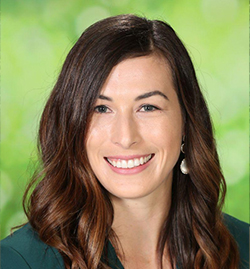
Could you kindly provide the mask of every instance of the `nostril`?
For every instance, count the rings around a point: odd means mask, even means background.
[[[124,115],[120,115],[117,119],[113,126],[113,129],[111,135],[111,141],[115,144],[125,149],[126,149],[130,148],[140,142],[140,135],[134,119],[131,119],[132,116]]]

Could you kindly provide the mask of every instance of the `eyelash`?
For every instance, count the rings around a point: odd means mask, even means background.
[[[150,110],[150,109],[146,111],[142,111],[145,112],[152,112],[156,110],[161,110],[159,108],[153,105],[147,104],[143,105],[140,107],[140,111],[143,107],[145,110],[146,106],[148,108],[150,108],[154,110]]]
[[[102,114],[107,113],[108,108],[109,109],[107,106],[103,105],[98,105],[100,106],[96,106],[94,109],[95,112],[99,114]],[[107,111],[104,112],[105,111],[100,112],[102,111],[98,111],[98,109],[104,109]]]
[[[106,111],[110,109],[107,106],[103,105],[98,105],[100,106],[96,106],[94,109],[95,112],[99,114],[101,114],[110,113]],[[153,105],[147,104],[145,104],[141,106],[139,110],[140,111],[143,107],[144,109],[147,108],[147,110],[141,112],[152,112],[156,110],[160,110],[159,108]],[[102,110],[102,111],[99,110],[103,109]],[[151,109],[148,109],[149,108]]]

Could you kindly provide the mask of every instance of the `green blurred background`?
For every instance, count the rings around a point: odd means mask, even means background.
[[[249,223],[249,198],[248,135],[249,128],[248,115],[248,64],[249,60],[248,51],[248,1],[240,0],[107,0],[94,0],[90,1],[76,0],[72,1],[66,0],[15,0],[9,1],[5,0],[1,3],[2,15],[1,57],[2,117],[1,176],[1,239],[9,233],[10,228],[25,221],[21,203],[23,193],[33,170],[33,162],[36,158],[36,137],[39,119],[43,107],[56,79],[62,64],[69,50],[85,28],[96,21],[109,16],[125,13],[132,13],[154,19],[164,20],[171,24],[183,41],[191,55],[204,93],[207,99],[214,122],[219,153],[223,169],[228,186],[228,192],[224,210],[228,213]]]

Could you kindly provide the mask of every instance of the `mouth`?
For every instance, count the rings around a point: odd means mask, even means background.
[[[153,154],[144,155],[133,157],[104,157],[105,160],[112,166],[116,168],[123,169],[132,169],[136,167],[142,166],[149,162],[154,156],[155,154],[151,153]]]

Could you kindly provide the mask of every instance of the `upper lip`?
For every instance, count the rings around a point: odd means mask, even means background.
[[[118,160],[116,159],[124,160],[128,160],[137,158],[146,157],[150,155],[155,155],[152,153],[148,153],[150,154],[134,155],[122,155],[108,156],[104,157],[107,158],[110,160]]]

